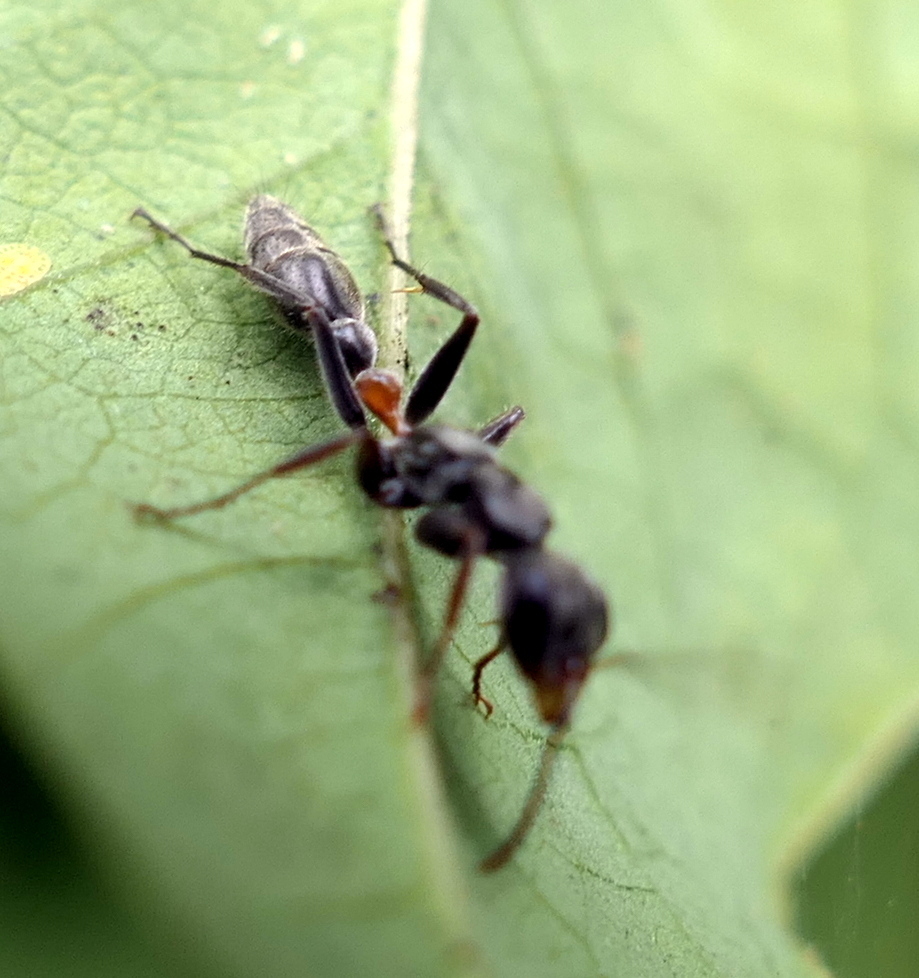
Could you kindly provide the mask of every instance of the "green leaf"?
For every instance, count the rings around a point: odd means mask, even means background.
[[[591,677],[533,833],[507,869],[485,878],[474,869],[515,821],[545,737],[512,664],[499,661],[484,676],[496,713],[488,722],[468,702],[470,664],[492,645],[496,568],[482,567],[439,690],[433,738],[408,722],[418,641],[436,634],[453,569],[364,500],[344,459],[262,488],[229,508],[160,528],[134,523],[125,500],[179,505],[224,490],[295,449],[337,432],[309,346],[280,328],[267,300],[229,272],[195,261],[127,216],[141,203],[205,248],[239,258],[242,209],[262,189],[291,202],[345,258],[367,294],[388,290],[384,255],[365,210],[403,177],[412,105],[405,43],[422,24],[381,0],[331,4],[75,3],[0,10],[1,243],[29,243],[51,256],[53,269],[38,283],[3,300],[0,654],[15,801],[1,829],[3,973],[117,975],[665,975],[774,976],[818,973],[789,932],[791,876],[810,844],[887,769],[915,732],[916,342],[911,323],[914,176],[895,141],[911,122],[906,52],[841,7],[615,4],[438,3],[426,30],[413,255],[481,306],[484,325],[439,418],[472,425],[519,401],[529,413],[503,457],[550,501],[556,520],[550,544],[577,558],[610,592],[618,611],[613,664]],[[413,364],[422,363],[456,322],[450,310],[413,297],[409,344]],[[373,601],[407,551],[418,603]],[[387,352],[401,345],[384,301],[372,313]]]
[[[524,973],[537,973],[548,942],[576,932],[584,958],[570,973],[795,974],[808,971],[787,933],[790,876],[811,843],[880,780],[915,737],[917,673],[915,451],[917,343],[913,324],[915,171],[898,157],[895,134],[910,127],[915,101],[899,84],[911,56],[876,24],[853,24],[849,7],[772,4],[762,10],[678,5],[555,6],[475,3],[434,8],[430,33],[426,132],[431,167],[457,201],[463,225],[478,229],[501,312],[500,330],[484,333],[514,370],[513,389],[529,408],[527,458],[517,466],[554,501],[558,539],[609,583],[619,611],[618,642],[635,651],[630,668],[596,675],[581,707],[568,758],[529,853],[518,860],[523,885],[500,892],[483,883],[480,927],[513,934],[508,922],[543,909]],[[484,743],[480,751],[454,750],[486,810],[512,812],[513,802]]]

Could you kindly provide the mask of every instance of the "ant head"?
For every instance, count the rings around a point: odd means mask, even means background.
[[[542,549],[525,548],[504,557],[507,569],[502,600],[504,636],[519,667],[532,684],[537,707],[544,721],[558,728],[565,726],[589,670],[592,658],[603,643],[609,630],[609,608],[603,591],[573,563],[557,554]]]
[[[377,368],[370,368],[361,372],[353,382],[362,404],[369,410],[396,436],[404,436],[412,430],[404,418],[401,406],[402,392],[402,383],[393,372]]]

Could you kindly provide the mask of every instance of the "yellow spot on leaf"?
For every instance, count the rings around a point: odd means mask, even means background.
[[[295,65],[302,61],[305,55],[305,42],[301,39],[293,39],[288,46],[287,59],[290,65]]]
[[[262,32],[259,38],[259,44],[264,48],[270,47],[281,37],[282,31],[281,27],[274,25],[268,25]]]
[[[0,243],[0,297],[12,295],[42,279],[50,269],[52,264],[50,257],[42,250],[34,246],[22,243]]]

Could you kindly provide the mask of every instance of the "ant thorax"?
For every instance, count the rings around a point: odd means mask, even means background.
[[[483,467],[497,467],[494,451],[472,432],[446,426],[428,425],[414,430],[388,444],[396,471],[413,493],[417,495],[428,505],[465,502],[469,497],[476,472]]]
[[[361,442],[357,456],[358,480],[369,497],[383,506],[398,508],[412,508],[424,505],[441,506],[468,501],[474,474],[481,465],[496,466],[493,451],[473,433],[454,428],[426,425],[388,439],[366,438]]]
[[[476,552],[500,559],[504,553],[540,546],[552,524],[548,507],[539,495],[496,461],[494,450],[475,433],[446,426],[428,425],[384,442],[369,439],[359,452],[358,473],[361,484],[372,498],[384,505],[406,508],[423,505],[433,508],[420,519],[415,532],[422,543],[450,557],[466,552]]]

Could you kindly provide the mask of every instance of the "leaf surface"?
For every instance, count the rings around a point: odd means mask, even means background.
[[[483,566],[439,690],[434,741],[408,724],[414,645],[435,635],[453,568],[407,543],[418,601],[397,612],[374,600],[411,535],[365,503],[344,459],[263,488],[229,508],[166,528],[135,524],[124,501],[182,504],[222,491],[297,448],[337,432],[309,346],[279,328],[266,300],[229,272],[197,262],[126,217],[141,203],[207,249],[238,258],[244,202],[262,189],[292,202],[343,256],[367,294],[387,289],[383,254],[366,213],[391,179],[390,93],[400,29],[394,4],[357,0],[343,5],[49,4],[0,12],[4,166],[0,215],[5,240],[40,247],[54,264],[38,285],[3,300],[0,636],[8,728],[55,801],[50,809],[11,759],[25,816],[5,826],[10,973],[282,975],[811,975],[789,932],[785,885],[803,847],[903,749],[915,730],[916,341],[911,325],[914,175],[896,156],[893,136],[911,117],[897,84],[899,59],[880,29],[858,32],[847,8],[780,5],[763,14],[694,5],[518,5],[510,0],[434,4],[427,33],[413,255],[481,306],[484,326],[440,418],[474,425],[519,401],[529,414],[503,456],[550,501],[557,522],[550,543],[581,561],[614,597],[621,662],[591,678],[533,835],[506,871],[484,879],[473,868],[514,823],[545,735],[509,662],[485,673],[496,714],[488,723],[468,705],[469,665],[492,645],[496,569]],[[456,322],[450,310],[413,298],[411,364],[421,364]],[[370,315],[387,343],[391,329],[384,301]]]

